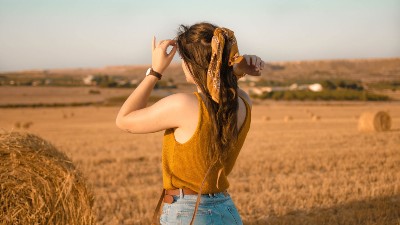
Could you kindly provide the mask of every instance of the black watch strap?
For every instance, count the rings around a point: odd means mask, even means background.
[[[145,76],[151,75],[155,76],[160,80],[162,76],[161,74],[155,71],[151,68],[150,69],[150,70],[148,74]]]

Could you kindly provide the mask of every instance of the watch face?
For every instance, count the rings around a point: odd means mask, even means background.
[[[146,71],[146,76],[150,74],[151,70],[151,68],[148,68],[147,73]]]

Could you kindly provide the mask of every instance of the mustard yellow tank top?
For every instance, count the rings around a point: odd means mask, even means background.
[[[210,141],[206,134],[211,130],[210,118],[206,106],[198,92],[194,92],[198,99],[200,108],[198,124],[195,132],[189,140],[184,143],[180,143],[175,140],[174,132],[174,128],[167,129],[164,134],[163,138],[162,153],[162,165],[163,185],[164,189],[190,188],[195,191],[199,192],[203,180],[208,170],[207,158],[206,143]],[[227,177],[232,170],[246,137],[250,127],[251,117],[251,109],[247,102],[242,98],[246,106],[246,117],[244,122],[239,131],[237,146],[232,152],[225,164],[223,165],[213,166],[205,180],[201,193],[215,193],[224,191],[229,188],[229,183]],[[219,176],[218,174],[221,166],[224,168]],[[219,180],[217,189],[217,179]]]

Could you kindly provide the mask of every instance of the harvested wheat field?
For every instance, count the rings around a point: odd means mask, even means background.
[[[240,212],[245,224],[368,224],[400,224],[400,105],[396,103],[345,103],[335,102],[327,103],[265,102],[253,106],[252,125],[236,165],[230,177],[230,193]],[[0,128],[7,130],[25,130],[38,135],[54,144],[59,150],[63,151],[84,174],[95,195],[94,209],[98,224],[149,224],[162,187],[161,172],[161,144],[163,132],[139,135],[122,132],[115,125],[115,117],[120,107],[103,107],[87,106],[82,107],[48,108],[0,109]],[[391,118],[391,130],[384,132],[359,132],[358,127],[359,117],[366,111],[387,111]],[[20,126],[29,122],[30,126]],[[290,120],[283,119],[290,116]]]

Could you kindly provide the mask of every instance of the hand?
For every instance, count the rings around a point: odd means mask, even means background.
[[[177,46],[176,41],[172,40],[164,40],[160,41],[156,46],[156,39],[153,35],[152,48],[152,66],[153,70],[161,74],[162,74],[169,65],[171,62],[177,50]],[[173,46],[173,47],[169,54],[166,51],[169,46]]]
[[[255,55],[243,55],[244,60],[242,60],[238,63],[233,65],[233,69],[236,75],[237,74],[243,74],[243,73],[254,76],[260,76],[261,74],[261,70],[263,70],[265,64],[263,60],[261,60],[261,58]]]

